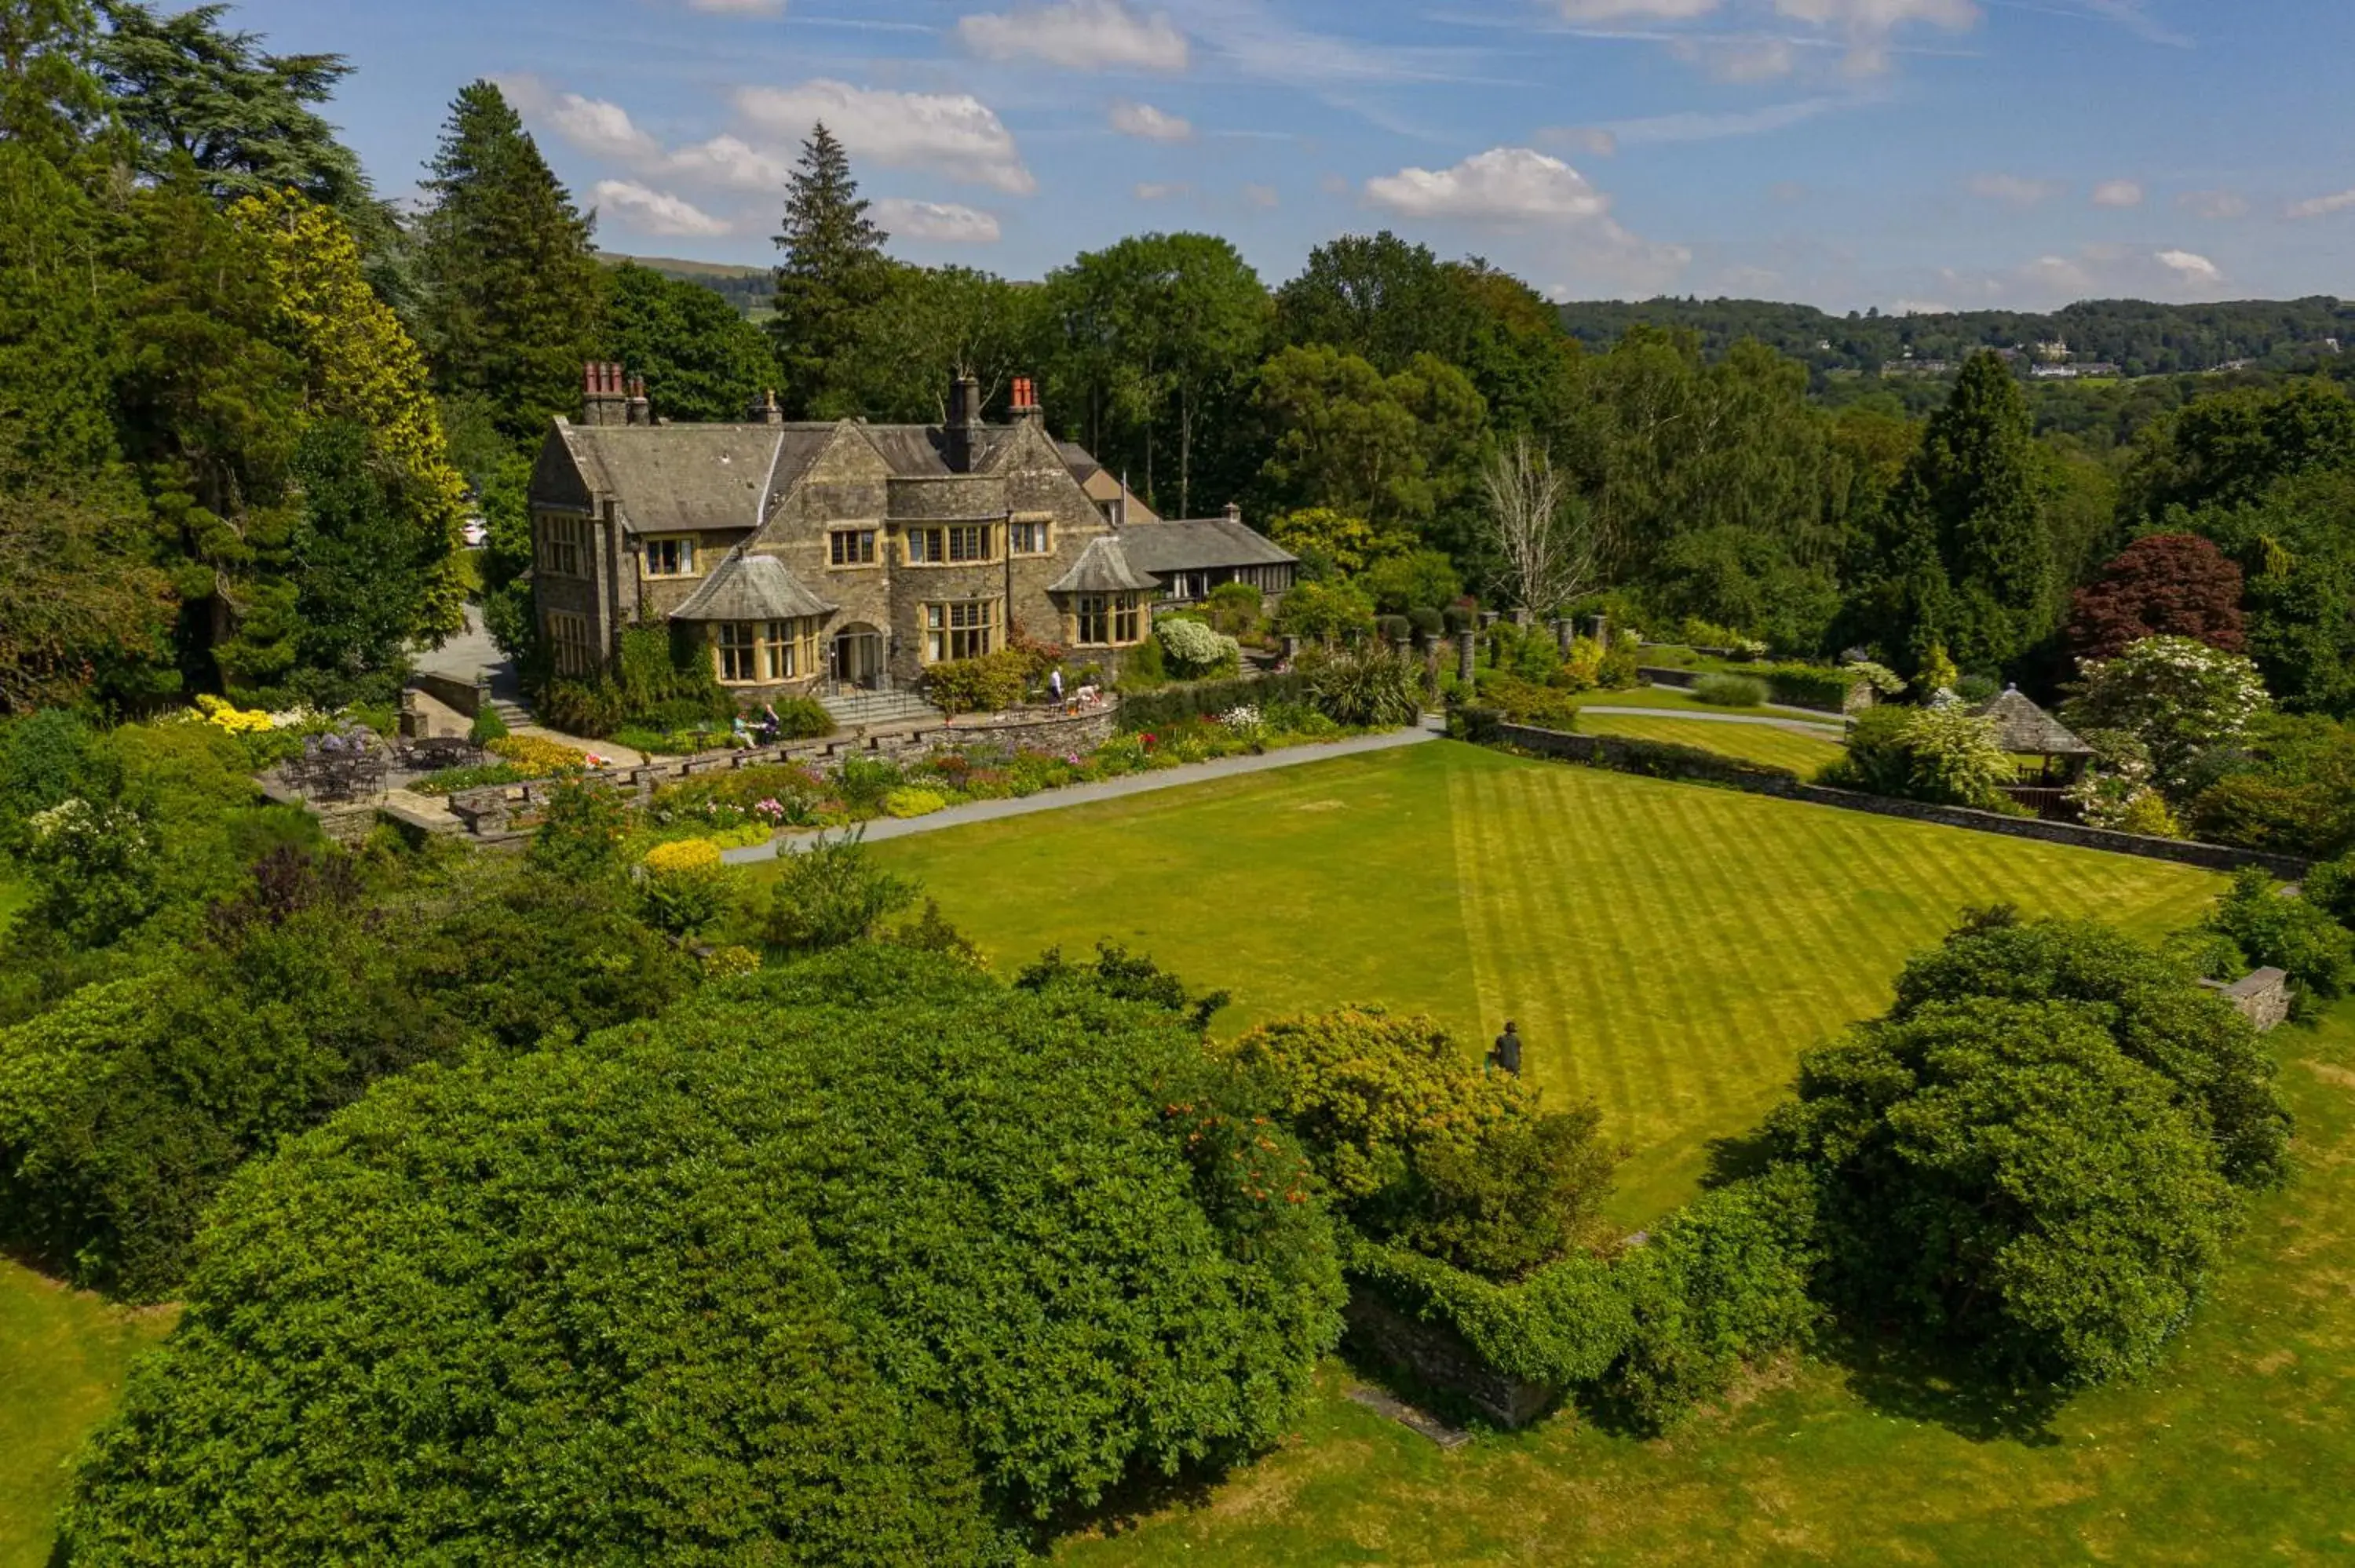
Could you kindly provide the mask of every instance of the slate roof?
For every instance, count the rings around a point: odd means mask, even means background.
[[[1298,558],[1237,519],[1221,518],[1137,524],[1123,530],[1118,536],[1131,566],[1157,577],[1182,570],[1295,564]]]
[[[2092,756],[2093,748],[2014,687],[1977,710],[1979,716],[1996,719],[1998,739],[2004,750],[2011,754],[2039,756]]]
[[[629,427],[568,425],[562,429],[566,442],[591,486],[619,499],[630,532],[640,535],[707,530],[750,530],[765,521],[768,495],[789,486],[817,457],[835,433],[832,425],[784,426],[696,424]]]
[[[1135,570],[1121,540],[1107,536],[1092,539],[1068,573],[1047,590],[1051,593],[1102,593],[1150,590],[1156,586],[1153,580]]]
[[[838,609],[803,584],[782,562],[772,556],[731,551],[698,588],[669,619],[685,621],[753,621],[824,616]]]
[[[1055,443],[1065,463],[1071,470],[1075,480],[1082,483],[1101,471],[1103,465],[1084,448],[1076,442],[1059,440]]]

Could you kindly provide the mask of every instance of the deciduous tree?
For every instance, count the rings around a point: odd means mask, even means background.
[[[2245,651],[2242,602],[2243,572],[2209,541],[2188,534],[2154,535],[2137,541],[2105,567],[2098,580],[2076,592],[2067,639],[2080,658],[2107,659],[2151,635],[2182,636],[2231,653]]]

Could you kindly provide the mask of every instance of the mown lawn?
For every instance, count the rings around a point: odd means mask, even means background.
[[[1500,755],[1443,742],[877,844],[878,858],[916,876],[1003,969],[1021,964],[1053,944],[1082,955],[1103,936],[1148,952],[1195,984],[1234,992],[1223,1028],[1354,1000],[1434,1014],[1478,1049],[1511,1017],[1528,1038],[1528,1072],[1554,1097],[1593,1096],[1631,1150],[1617,1200],[1622,1218],[1638,1224],[1689,1195],[1711,1139],[1747,1129],[1787,1083],[1798,1053],[1825,1033],[1881,1011],[1906,955],[1940,938],[1964,906],[2010,900],[2031,912],[2100,916],[2151,935],[2195,922],[2222,880],[2186,868]]]
[[[1204,1498],[1126,1522],[1116,1536],[1068,1542],[1058,1557],[1070,1568],[1164,1568],[1209,1563],[1252,1568],[1371,1564],[2318,1564],[2355,1559],[2355,1010],[2344,1006],[2324,1030],[2277,1033],[2283,1090],[2298,1116],[2300,1169],[2289,1191],[2265,1198],[2165,1370],[2147,1384],[2083,1395],[2030,1434],[1995,1432],[1934,1389],[1809,1361],[1785,1367],[1667,1440],[1645,1441],[1605,1434],[1571,1414],[1518,1435],[1487,1436],[1451,1454],[1345,1400],[1348,1369],[1329,1362],[1298,1442],[1212,1488]]]
[[[1828,731],[1819,736],[1768,725],[1714,722],[1614,714],[1609,708],[1594,708],[1580,715],[1580,732],[1693,747],[1738,760],[1790,768],[1808,779],[1841,756],[1844,748]]]
[[[6,1259],[0,1259],[0,1568],[42,1568],[52,1548],[52,1517],[65,1489],[68,1466],[82,1440],[112,1406],[132,1357],[169,1328],[169,1309],[125,1310],[82,1293],[73,1292]]]

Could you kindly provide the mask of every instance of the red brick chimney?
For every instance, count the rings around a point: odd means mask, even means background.
[[[629,396],[624,385],[623,368],[620,365],[592,362],[586,366],[584,371],[584,423],[591,426],[620,426],[630,422]]]
[[[1035,381],[1029,376],[1018,376],[1013,380],[1009,413],[1016,421],[1034,421],[1043,418],[1043,410],[1039,404]]]
[[[653,416],[643,376],[636,376],[629,380],[629,397],[626,408],[626,424],[638,427],[653,425]]]

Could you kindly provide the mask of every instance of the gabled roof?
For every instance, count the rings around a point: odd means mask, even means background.
[[[751,621],[825,616],[838,609],[806,587],[780,561],[770,556],[743,554],[732,550],[687,600],[671,613],[670,619],[684,621]]]
[[[1057,440],[1056,446],[1066,466],[1070,468],[1075,480],[1084,484],[1088,480],[1102,470],[1102,466],[1084,447],[1074,441]]]
[[[1069,572],[1048,588],[1050,593],[1102,593],[1150,590],[1156,586],[1152,579],[1135,571],[1120,540],[1106,535],[1092,540]]]
[[[1295,564],[1298,558],[1238,519],[1223,518],[1140,523],[1123,529],[1118,537],[1130,563],[1139,570],[1158,576],[1182,570]]]
[[[765,522],[769,495],[790,486],[823,450],[834,432],[830,425],[773,427],[747,425],[586,426],[559,425],[559,433],[591,487],[618,500],[629,531],[635,534],[753,529]]]
[[[1977,711],[1980,716],[1995,719],[1999,743],[2008,753],[2033,756],[2094,756],[2093,748],[2013,686]]]

